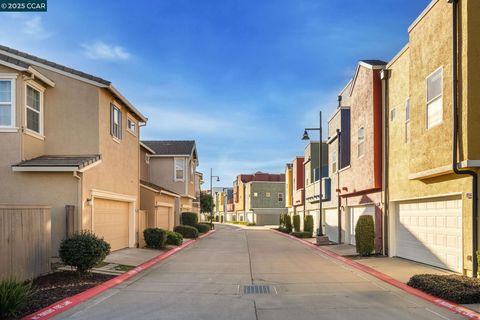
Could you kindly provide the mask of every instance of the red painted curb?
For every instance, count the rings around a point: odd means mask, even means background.
[[[85,291],[57,302],[47,307],[27,316],[23,317],[22,320],[32,320],[49,319],[54,316],[66,311],[83,302],[113,287],[150,268],[156,264],[164,260],[201,239],[215,232],[217,230],[212,230],[207,233],[202,235],[196,240],[190,241],[163,253],[151,259],[129,271]]]
[[[339,255],[331,251],[318,246],[310,242],[273,229],[270,229],[274,232],[286,237],[297,241],[332,258],[337,260],[375,277],[380,280],[398,288],[410,294],[436,305],[461,315],[469,319],[480,319],[480,314],[474,311],[452,302],[431,295],[417,289],[411,287],[375,269]]]

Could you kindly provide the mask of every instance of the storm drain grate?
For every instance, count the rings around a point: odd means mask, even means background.
[[[243,294],[271,294],[270,286],[266,285],[246,285],[248,286],[244,286]]]

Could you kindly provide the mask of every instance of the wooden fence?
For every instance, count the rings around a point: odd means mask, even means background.
[[[19,280],[30,279],[42,274],[49,272],[51,268],[50,260],[51,256],[51,211],[50,207],[40,206],[16,206],[0,205],[0,278],[11,275],[15,275]]]

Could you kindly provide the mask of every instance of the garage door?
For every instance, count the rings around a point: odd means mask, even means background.
[[[128,247],[129,229],[129,203],[125,202],[101,199],[95,198],[94,203],[94,233],[99,236],[103,237],[111,246],[111,251]]]
[[[460,199],[446,199],[442,200],[402,203],[398,204],[396,218],[396,255],[405,258],[417,261],[439,267],[460,272],[462,271],[462,205]]]
[[[171,209],[168,207],[162,206],[158,206],[156,209],[156,217],[155,222],[156,220],[156,226],[154,227],[160,228],[166,230],[170,230],[170,223],[173,217],[170,216]]]
[[[325,209],[324,214],[325,220],[324,218],[325,228],[325,233],[328,237],[330,241],[338,243],[338,212],[337,208],[333,208],[335,209]]]
[[[375,208],[372,204],[371,206],[364,206],[354,207],[350,208],[349,213],[350,211],[349,218],[349,243],[353,245],[357,244],[356,243],[355,238],[355,228],[357,223],[360,216],[365,215],[370,215],[374,217],[375,213]]]

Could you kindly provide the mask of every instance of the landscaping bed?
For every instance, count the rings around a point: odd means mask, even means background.
[[[480,303],[480,279],[472,278],[466,276],[456,275],[444,275],[422,274],[420,275],[416,275],[411,278],[407,284],[412,287],[420,290],[437,297],[457,303],[462,304]]]
[[[111,275],[91,273],[85,276],[81,277],[75,272],[71,271],[59,271],[36,278],[33,282],[33,293],[29,298],[27,303],[18,313],[18,319],[34,312],[42,309],[60,300],[77,294],[113,278],[116,277]]]

